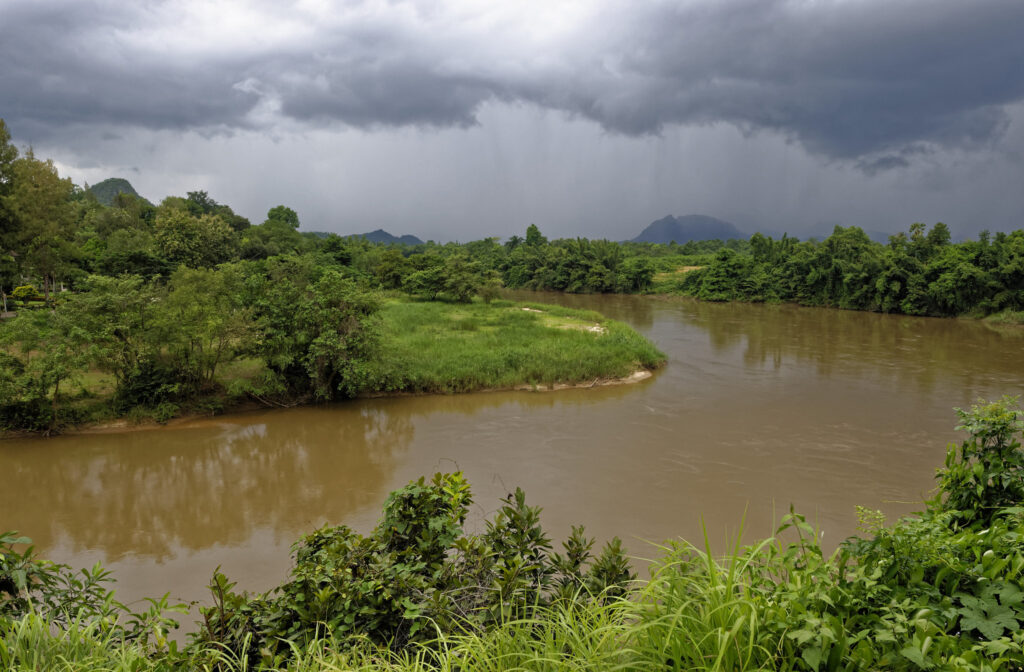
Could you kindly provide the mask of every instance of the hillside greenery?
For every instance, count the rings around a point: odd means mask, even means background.
[[[108,585],[112,577],[99,566],[79,573],[38,559],[26,540],[13,533],[0,534],[0,665],[9,670],[296,670],[788,670],[804,672],[878,670],[1019,670],[1024,664],[1024,456],[1020,443],[1024,416],[1016,400],[1008,398],[957,411],[966,439],[949,447],[935,494],[922,513],[887,524],[879,512],[860,510],[861,532],[826,556],[812,528],[794,511],[784,516],[774,537],[714,555],[707,542],[670,541],[661,547],[648,580],[637,580],[617,538],[600,551],[578,526],[556,551],[541,523],[541,509],[528,505],[521,489],[509,494],[480,533],[463,529],[473,495],[460,473],[415,481],[388,496],[378,526],[366,536],[342,526],[313,531],[293,545],[294,564],[285,582],[263,594],[240,593],[226,575],[213,573],[210,602],[183,648],[166,638],[175,608],[163,598],[151,600],[141,613],[118,604]]]
[[[86,189],[97,201],[103,205],[108,206],[114,205],[119,196],[123,194],[141,200],[147,204],[152,205],[145,199],[141,197],[128,180],[121,178],[108,178],[98,183],[86,187]]]

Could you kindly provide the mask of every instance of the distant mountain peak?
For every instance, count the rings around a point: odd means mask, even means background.
[[[364,238],[370,242],[376,243],[414,245],[420,245],[424,242],[415,236],[411,235],[394,236],[381,228],[371,232],[359,234],[354,234],[347,237],[356,238]]]
[[[733,224],[707,215],[695,214],[680,216],[668,215],[651,223],[636,237],[630,242],[646,242],[667,244],[673,241],[680,244],[692,241],[716,239],[724,240],[748,237]]]
[[[94,195],[98,202],[106,206],[111,206],[118,194],[128,194],[147,202],[149,202],[138,193],[127,179],[114,177],[106,179],[89,187],[88,191]]]

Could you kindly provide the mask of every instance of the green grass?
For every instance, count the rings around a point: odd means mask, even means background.
[[[380,314],[381,335],[379,356],[369,364],[369,378],[363,394],[426,393],[453,393],[532,386],[591,383],[628,376],[639,369],[653,369],[663,364],[666,358],[653,344],[623,323],[610,320],[598,313],[540,304],[503,301],[463,304],[418,301],[393,297],[386,300]],[[115,392],[114,376],[95,370],[84,372],[63,389],[61,402],[66,417],[73,425],[88,425],[124,419],[131,423],[167,420],[178,415],[212,415],[239,406],[248,383],[266,370],[260,360],[248,357],[220,364],[216,378],[217,386],[200,397],[151,409],[138,407],[120,418],[111,405]]]
[[[984,318],[985,322],[995,325],[1013,325],[1015,326],[1024,325],[1024,311],[1003,310],[1004,311],[990,315]]]
[[[29,614],[19,619],[5,622],[0,617],[0,669],[11,672],[135,672],[171,670],[169,662],[149,657],[149,652],[140,646],[120,639],[104,631],[99,621],[84,623],[73,623],[66,627],[57,627],[35,614]]]
[[[665,356],[643,337],[623,323],[606,319],[598,313],[538,304],[506,302],[459,304],[391,300],[382,309],[382,343],[380,357],[373,364],[371,392],[445,393],[507,388],[523,385],[547,386],[557,383],[581,383],[627,376],[639,369],[653,369],[665,362]]]

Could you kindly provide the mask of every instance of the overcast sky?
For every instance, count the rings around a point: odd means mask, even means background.
[[[905,230],[913,221],[948,223],[956,234],[1024,228],[1024,3],[1019,0],[695,0],[685,1],[601,0],[247,1],[0,0],[0,111],[19,146],[31,145],[79,184],[120,175],[151,200],[201,189],[259,224],[271,206],[285,204],[299,212],[303,229],[356,233],[378,228],[446,241],[521,234],[532,221],[550,236],[629,238],[664,214],[708,214],[754,228],[807,232],[837,223],[884,231]]]

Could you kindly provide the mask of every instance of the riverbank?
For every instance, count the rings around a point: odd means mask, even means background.
[[[630,327],[595,312],[542,304],[505,301],[452,303],[392,298],[385,301],[379,313],[379,344],[377,356],[366,365],[365,382],[356,397],[376,397],[518,390],[525,391],[550,391],[635,383],[646,379],[665,362],[665,355]],[[260,360],[242,359],[224,367],[213,392],[180,404],[163,404],[157,408],[135,408],[124,414],[113,413],[114,384],[111,378],[95,371],[85,375],[63,400],[80,421],[61,428],[61,433],[82,433],[129,430],[230,413],[238,413],[269,407],[290,407],[315,403],[311,398],[266,397],[255,394],[250,383],[266,371]],[[25,432],[0,432],[3,438],[32,435]]]
[[[453,304],[430,302],[388,301],[381,310],[382,338],[380,356],[371,363],[371,384],[363,393],[374,395],[394,393],[452,393],[493,390],[533,389],[558,389],[623,381],[642,371],[650,371],[664,364],[666,356],[628,325],[606,318],[599,313],[544,304],[497,301],[491,303]]]

